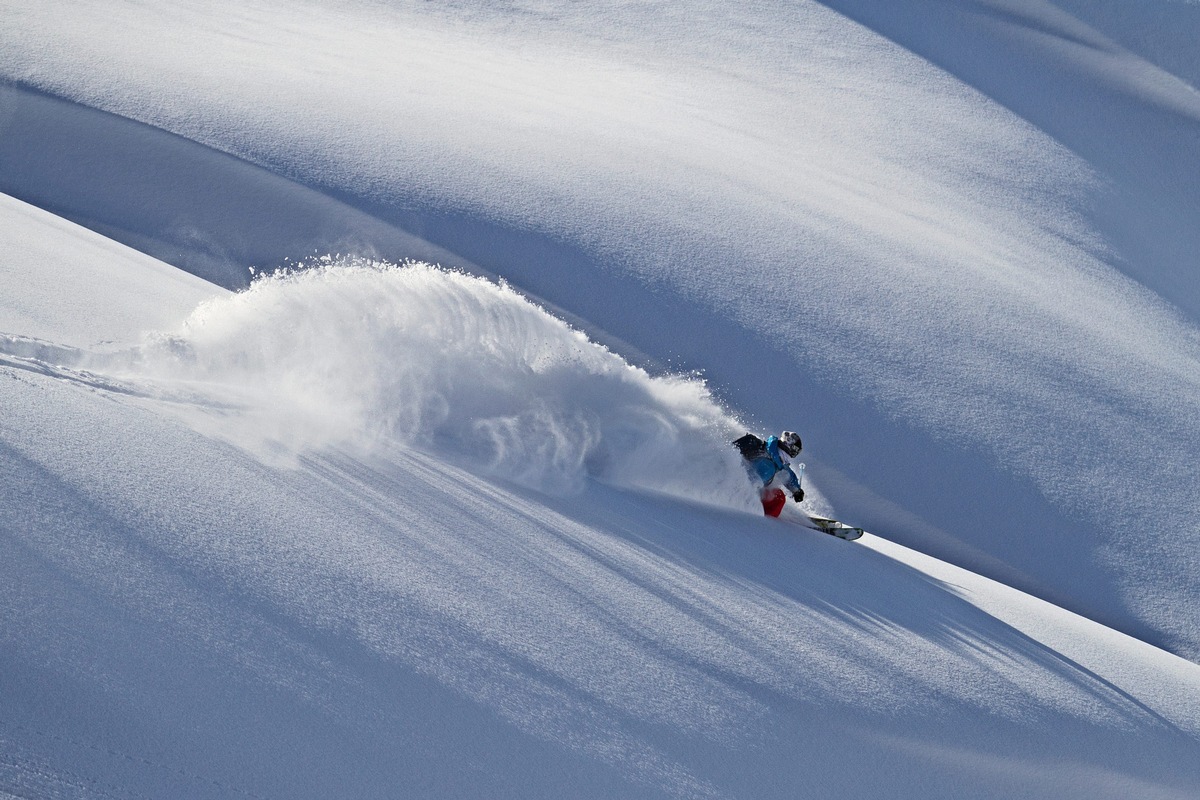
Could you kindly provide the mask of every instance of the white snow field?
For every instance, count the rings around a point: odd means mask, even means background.
[[[1200,797],[1200,223],[1200,4],[1187,0],[681,3],[129,2],[9,0],[0,14],[0,798],[659,797]],[[810,507],[872,530],[853,544],[761,516],[729,440],[748,428],[803,433]]]
[[[0,465],[5,489],[0,790],[14,797],[653,797],[936,796],[1189,797],[1200,784],[1200,666],[1002,585],[872,536],[852,544],[737,509],[741,469],[724,443],[735,426],[695,380],[649,377],[502,286],[421,266],[326,265],[230,295],[36,209],[5,198],[0,216],[4,316],[38,335],[0,339]],[[149,337],[130,336],[141,313],[149,329],[174,312],[180,321]],[[27,296],[44,300],[35,311],[9,307]]]

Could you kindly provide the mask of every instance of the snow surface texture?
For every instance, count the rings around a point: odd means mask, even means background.
[[[0,294],[0,334],[11,333],[42,340],[53,339],[57,345],[100,352],[110,351],[138,340],[144,331],[169,328],[201,302],[227,293],[209,283],[84,230],[53,215],[0,194],[0,233],[3,237],[4,254],[0,261],[0,284],[7,290]]]
[[[434,406],[443,426],[535,401],[595,419],[596,445],[674,441],[669,431],[731,425],[696,381],[647,377],[502,286],[417,265],[399,269],[358,263],[269,278],[235,297],[218,292],[168,333],[81,350],[52,344],[75,328],[72,285],[60,285],[59,319],[44,315],[42,349],[0,354],[0,474],[9,497],[1,532],[0,790],[15,797],[328,797],[332,796],[647,797],[959,797],[1119,797],[1185,798],[1200,785],[1200,667],[1007,587],[868,535],[854,545],[774,521],[587,480],[569,497],[529,490],[476,469],[470,454],[414,439],[402,413],[385,432],[376,425],[386,405]],[[42,250],[82,253],[79,284],[123,320],[182,310],[197,288],[90,234],[5,199],[0,232],[41,223]],[[29,277],[11,266],[19,250],[1,256],[4,296],[23,296]],[[144,292],[102,291],[96,275],[138,275]],[[469,365],[475,382],[504,390],[468,397],[459,381]],[[367,425],[358,437],[328,426],[335,415]],[[360,395],[336,391],[351,369]],[[287,426],[264,417],[264,397]],[[427,364],[434,337],[444,363]],[[352,402],[379,401],[361,416]]]
[[[1199,660],[1200,312],[1195,4],[1008,0],[657,5],[614,3],[84,3],[5,3],[0,10],[0,198],[0,548],[0,793],[16,796],[628,796],[1195,797],[1200,790],[1200,668],[1153,645]],[[878,533],[852,545],[749,515],[724,438],[739,426],[712,393],[743,418],[803,431],[812,474],[839,514]],[[230,288],[312,251],[354,253],[232,295],[68,223],[68,219]],[[377,259],[425,259],[507,279],[513,287],[423,266],[385,267]]]
[[[1,189],[82,222],[232,286],[245,285],[247,261],[266,268],[320,246],[403,259],[417,255],[498,275],[651,357],[698,370],[745,416],[806,432],[814,463],[845,479],[827,487],[832,501],[860,523],[982,571],[1193,658],[1200,657],[1200,563],[1198,295],[1194,256],[1200,249],[1196,130],[1200,100],[1177,36],[1196,27],[1191,5],[1152,1],[1134,21],[1129,7],[1016,0],[906,4],[846,2],[671,7],[614,3],[463,5],[131,3],[8,4],[0,37],[0,74],[11,80],[8,126],[19,134],[0,171]],[[229,215],[222,194],[187,178],[210,173],[230,177],[244,201]],[[153,142],[150,168],[123,141]],[[148,196],[172,213],[142,213]]]

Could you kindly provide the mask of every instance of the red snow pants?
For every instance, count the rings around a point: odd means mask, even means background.
[[[782,511],[786,503],[786,496],[783,490],[779,488],[774,488],[770,489],[764,489],[761,495],[761,500],[765,515],[771,517],[778,517]]]

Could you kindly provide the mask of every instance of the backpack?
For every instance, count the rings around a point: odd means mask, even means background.
[[[732,442],[746,460],[751,461],[757,458],[764,457],[769,457],[766,447],[766,442],[750,432],[745,434]]]

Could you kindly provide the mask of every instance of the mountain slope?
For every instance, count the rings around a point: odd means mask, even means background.
[[[77,0],[0,7],[0,668],[0,797],[904,797],[1189,798],[1200,794],[1200,565],[1198,284],[1192,279],[1200,196],[1192,6],[1002,0],[896,5],[874,0],[730,4],[301,2],[155,4]],[[851,544],[761,516],[729,439],[749,427],[798,428],[805,435],[809,506],[879,533]]]
[[[877,2],[770,4],[735,10],[716,3],[680,9],[603,2],[492,9],[363,4],[241,7],[86,3],[6,9],[0,72],[30,98],[44,92],[78,105],[11,104],[8,125],[26,132],[20,152],[49,140],[28,132],[76,130],[46,121],[65,113],[92,136],[155,140],[154,153],[177,153],[180,136],[207,154],[199,160],[264,197],[230,218],[220,213],[223,194],[181,191],[197,161],[171,157],[180,173],[106,184],[122,201],[93,200],[83,172],[50,181],[45,170],[7,166],[1,189],[79,220],[109,208],[101,230],[240,286],[248,258],[265,268],[318,247],[475,266],[567,311],[584,325],[664,364],[703,371],[725,399],[764,426],[803,429],[814,466],[844,477],[825,486],[832,503],[868,526],[1195,659],[1200,643],[1192,609],[1200,599],[1195,542],[1200,514],[1195,491],[1200,363],[1191,257],[1197,209],[1196,96],[1177,57],[1137,56],[1086,24],[1106,25],[1102,12],[1074,17],[1040,0],[919,5],[910,19]],[[161,196],[219,232],[210,242],[139,211],[142,196]]]
[[[370,351],[360,364],[407,363],[421,339],[405,339],[406,316],[394,316],[389,337],[362,338],[378,326],[347,300],[355,281],[376,282],[381,297],[395,274],[359,266],[261,282],[251,294],[229,298],[47,214],[5,200],[1,224],[38,244],[3,255],[4,297],[22,299],[29,252],[80,253],[71,269],[128,280],[139,288],[106,295],[111,343],[83,354],[46,344],[30,355],[11,332],[0,361],[0,469],[9,503],[3,526],[3,642],[0,790],[14,796],[185,797],[474,796],[793,797],[800,788],[825,796],[954,797],[967,785],[979,797],[1188,797],[1200,783],[1200,667],[986,579],[871,536],[852,544],[747,513],[717,509],[637,488],[662,476],[611,470],[624,440],[605,427],[611,459],[590,465],[582,493],[554,494],[513,484],[509,465],[423,438],[296,435],[296,426],[317,424],[285,392],[265,397],[281,420],[272,451],[244,432],[257,413],[252,388],[279,387],[282,368],[296,376],[342,344],[319,336],[296,295],[316,294],[337,322],[323,330]],[[483,380],[569,384],[577,370],[594,371],[587,392],[535,395],[585,417],[592,401],[644,381],[668,394],[637,393],[665,426],[691,425],[678,409],[699,407],[691,388],[625,368],[538,309],[485,282],[410,268],[411,291],[430,281],[453,300],[482,348],[533,356],[494,360]],[[67,342],[80,324],[71,310],[89,283],[60,282],[54,302],[41,302],[40,339]],[[184,314],[198,294],[208,301],[186,323],[138,343],[133,320]],[[216,347],[271,355],[259,361],[237,356],[239,400],[232,403]],[[174,353],[194,352],[164,373],[152,354],[166,341]],[[577,359],[544,372],[555,341],[577,351]],[[519,319],[541,331],[539,348],[523,350]],[[453,371],[429,379],[454,404]],[[463,422],[499,410],[486,404],[464,412]],[[282,346],[314,358],[282,359]],[[496,304],[471,310],[466,297]]]

